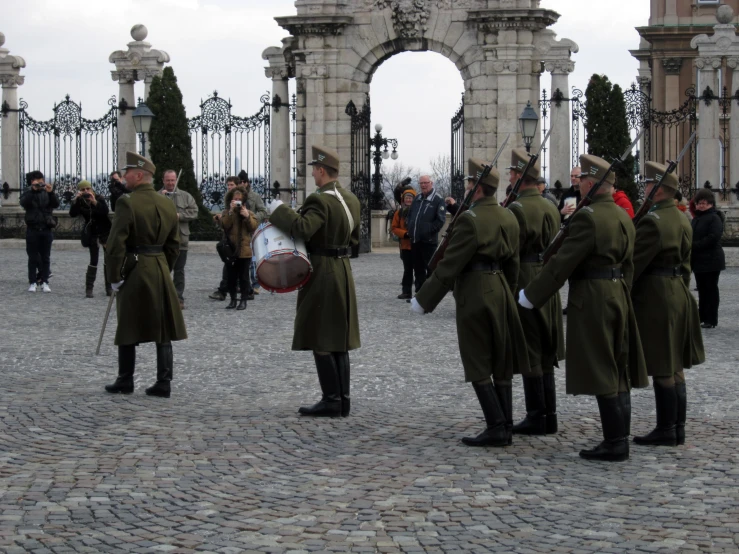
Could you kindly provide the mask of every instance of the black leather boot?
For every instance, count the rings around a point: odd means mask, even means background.
[[[104,266],[103,272],[104,276],[105,288],[106,296],[109,297],[112,295],[112,288],[108,278],[105,263]]]
[[[544,393],[546,416],[546,434],[555,434],[558,430],[558,422],[556,410],[556,393],[555,376],[553,372],[551,373],[544,373],[543,377]]]
[[[230,303],[224,308],[227,309],[233,309],[237,307],[237,296],[235,292],[230,292]]]
[[[637,444],[643,445],[664,446],[676,446],[677,442],[676,429],[678,406],[677,395],[675,387],[663,387],[656,382],[653,384],[655,396],[657,417],[657,425],[655,429],[645,436],[635,436],[633,440]]]
[[[171,387],[170,383],[173,375],[173,351],[171,343],[156,343],[157,363],[157,380],[155,384],[145,390],[146,395],[151,396],[155,396],[169,398],[171,393]]]
[[[618,395],[622,408],[624,412],[624,417],[626,430],[626,434],[627,438],[631,435],[631,398],[630,391],[625,392],[619,392]]]
[[[350,413],[351,406],[350,393],[350,361],[348,352],[335,352],[333,354],[337,368],[340,386],[341,402],[341,417],[347,417]]]
[[[238,305],[236,309],[239,310],[246,310],[247,304],[247,296],[245,293],[241,293],[240,300]]]
[[[512,434],[533,435],[546,435],[546,413],[544,392],[543,377],[539,376],[537,377],[524,377],[523,381],[526,409],[527,413],[525,419],[512,427]]]
[[[319,355],[314,352],[314,356],[320,385],[322,392],[322,397],[320,401],[311,407],[299,407],[299,413],[305,415],[323,417],[336,417],[341,416],[341,406],[340,385],[336,363],[333,354]]]
[[[496,384],[495,388],[498,399],[505,418],[505,426],[508,439],[508,445],[512,445],[513,412],[512,407],[512,384],[504,385]]]
[[[135,345],[118,345],[118,377],[114,383],[105,386],[105,390],[110,393],[132,394],[134,390],[135,353]]]
[[[94,297],[93,293],[94,283],[96,279],[97,266],[88,265],[87,268],[85,283],[85,294],[87,298],[92,298]]]
[[[629,458],[629,444],[626,433],[626,427],[621,400],[618,395],[613,397],[597,396],[598,403],[602,425],[604,440],[599,445],[592,449],[580,451],[579,455],[584,459],[602,461],[623,461]]]
[[[491,381],[483,384],[473,383],[473,387],[475,391],[482,409],[486,423],[486,429],[481,433],[475,437],[466,437],[462,438],[462,442],[466,445],[471,446],[488,446],[503,447],[509,444],[509,438],[506,426],[506,421],[503,408],[501,407],[496,389]]]
[[[676,445],[685,445],[685,429],[687,406],[686,387],[686,383],[678,383],[675,387],[677,398],[677,409],[676,432]]]

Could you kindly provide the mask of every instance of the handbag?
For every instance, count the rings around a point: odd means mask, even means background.
[[[82,246],[86,248],[89,248],[92,242],[92,219],[89,220],[83,228],[82,233],[80,238]]]
[[[224,263],[232,263],[237,256],[237,250],[235,245],[231,241],[226,233],[224,232],[223,236],[220,240],[216,245],[217,253],[218,251],[219,256]]]
[[[53,215],[46,215],[45,218],[45,222],[48,229],[54,229],[57,227],[58,223],[58,217]]]

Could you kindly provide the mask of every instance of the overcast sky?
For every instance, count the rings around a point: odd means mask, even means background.
[[[29,114],[36,119],[51,119],[53,105],[68,93],[74,101],[82,102],[84,118],[96,119],[106,111],[108,97],[119,94],[117,85],[109,75],[114,66],[107,61],[111,51],[125,50],[133,24],[142,23],[150,30],[147,40],[153,47],[168,52],[190,117],[199,114],[199,103],[215,90],[232,101],[234,115],[249,116],[259,108],[258,98],[272,87],[265,75],[261,52],[268,46],[278,46],[287,33],[274,22],[274,16],[295,15],[294,0],[22,0],[1,0],[18,8],[3,10],[0,31],[6,35],[5,47],[26,60],[25,81],[18,94],[29,103]],[[373,123],[383,123],[386,136],[399,139],[399,161],[424,171],[431,157],[450,152],[450,120],[460,104],[463,82],[453,63],[436,53],[407,53],[390,58],[375,73],[371,87]],[[597,4],[612,9],[594,9],[595,0],[542,0],[541,5],[562,14],[554,29],[558,36],[573,39],[580,47],[570,84],[584,89],[591,74],[604,73],[625,88],[635,80],[638,65],[627,50],[638,48],[639,38],[634,27],[648,24],[649,8],[647,0],[597,0]],[[543,74],[542,87],[549,89],[549,74]],[[136,95],[143,95],[143,84],[137,84]]]

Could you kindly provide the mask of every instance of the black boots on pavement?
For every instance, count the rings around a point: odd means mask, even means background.
[[[119,345],[118,363],[119,367],[118,376],[114,383],[105,386],[105,390],[110,393],[132,394],[134,390],[134,378],[136,351],[136,345]],[[156,344],[157,354],[157,382],[145,391],[147,395],[169,398],[171,393],[170,383],[172,379],[173,369],[173,353],[171,343]]]
[[[545,435],[547,432],[547,412],[545,403],[544,380],[543,376],[536,377],[524,377],[523,382],[526,410],[526,417],[512,428],[513,434],[532,435]]]
[[[623,461],[629,458],[629,449],[627,420],[630,420],[630,413],[627,415],[623,396],[617,395],[612,397],[596,396],[599,408],[604,439],[599,445],[592,449],[580,451],[579,456],[585,459],[600,461]],[[630,398],[627,403],[630,409]]]
[[[303,415],[321,417],[347,417],[350,412],[350,360],[347,352],[337,352],[326,354],[318,354],[313,352],[322,394],[321,400],[313,406],[299,408],[299,413]]]
[[[482,409],[486,424],[486,429],[475,437],[464,437],[461,441],[467,446],[489,446],[502,447],[512,444],[507,423],[506,413],[511,413],[512,407],[510,401],[511,395],[507,393],[512,391],[510,386],[496,386],[491,381],[483,383],[472,383]]]
[[[146,389],[145,393],[149,396],[155,396],[169,398],[171,393],[171,387],[170,383],[173,375],[173,352],[171,343],[156,344],[157,354],[157,380],[154,385]]]
[[[642,436],[636,436],[632,439],[636,444],[658,446],[676,446],[677,442],[678,398],[676,386],[664,387],[655,381],[653,385],[655,395],[657,419],[657,424],[655,429],[646,435]]]
[[[88,298],[94,298],[93,289],[96,278],[97,266],[88,265],[87,268],[85,280],[85,296]]]

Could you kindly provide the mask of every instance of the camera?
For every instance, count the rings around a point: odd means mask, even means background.
[[[240,208],[242,207],[242,201],[238,200],[237,199],[234,203],[235,207]]]

